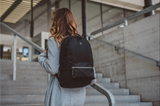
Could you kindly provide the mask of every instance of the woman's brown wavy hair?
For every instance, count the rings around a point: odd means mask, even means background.
[[[52,13],[53,18],[52,21],[53,19],[52,25],[50,30],[51,36],[48,38],[54,37],[55,41],[56,41],[57,45],[59,45],[58,42],[61,44],[62,40],[66,37],[67,37],[72,34],[72,37],[73,36],[77,36],[77,34],[73,34],[74,33],[78,33],[77,26],[76,22],[72,13],[68,8],[61,8]]]

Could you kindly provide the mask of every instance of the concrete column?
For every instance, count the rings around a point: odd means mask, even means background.
[[[49,0],[47,0],[47,27],[48,31],[50,31],[51,23],[52,16],[50,15],[52,14],[51,11],[51,1]]]
[[[152,6],[152,0],[144,0],[145,5],[144,8],[144,9],[149,7]],[[147,17],[152,15],[152,11],[151,11],[147,13],[146,12],[145,17]]]
[[[103,28],[103,13],[102,4],[100,4],[100,11],[101,23],[101,28]]]
[[[69,9],[71,9],[71,0],[68,0],[69,5]]]
[[[30,29],[30,37],[33,38],[34,34],[34,26],[33,13],[33,0],[31,0],[31,19],[30,26],[31,24]]]
[[[57,0],[55,2],[55,10],[59,8],[59,2],[61,1]]]
[[[81,3],[82,7],[81,5],[82,11],[82,27],[83,31],[82,29],[83,33],[82,31],[82,36],[84,36],[84,38],[88,39],[88,34],[87,21],[87,15],[86,4],[86,0],[81,0],[82,5]]]
[[[4,45],[0,45],[0,57],[2,60],[3,56],[3,49]]]
[[[16,58],[17,48],[16,50],[17,46],[17,37],[18,36],[14,35],[14,43],[13,47],[14,45],[12,52],[13,50],[13,80],[16,80]]]
[[[28,25],[29,21],[26,19],[25,18],[24,23],[25,35],[25,36],[29,36],[29,32],[28,34],[29,30]]]
[[[29,50],[28,61],[32,61],[33,54],[32,53],[32,48],[33,47],[29,46]]]

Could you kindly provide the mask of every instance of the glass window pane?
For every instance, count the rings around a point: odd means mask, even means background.
[[[104,5],[102,6],[103,14],[103,27],[111,24],[124,18],[124,10],[120,8],[113,7],[113,6]],[[105,31],[102,33],[107,33],[116,29],[118,29],[118,26],[120,25],[116,26]]]
[[[81,1],[75,0],[71,0],[71,10],[74,16],[77,23],[79,33],[82,34],[82,18],[81,5]]]
[[[64,8],[62,7],[69,8],[69,0],[62,0],[61,2],[60,0],[59,7],[60,8]]]
[[[87,13],[88,27],[88,33],[90,36],[90,33],[100,28],[101,28],[101,21],[100,8],[100,4],[99,3],[91,2],[87,2]]]

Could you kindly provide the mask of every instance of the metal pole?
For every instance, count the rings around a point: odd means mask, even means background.
[[[3,59],[3,49],[4,45],[0,45],[0,58]]]
[[[87,15],[86,4],[86,0],[81,0],[82,6],[81,4],[82,12],[82,27],[83,31],[82,36],[84,36],[84,38],[88,39],[88,35],[87,22]]]
[[[101,23],[101,28],[103,28],[103,13],[102,4],[100,4],[100,11]],[[102,31],[102,33],[103,33],[103,32]]]
[[[155,10],[152,10],[152,15],[154,15],[155,14]],[[154,1],[152,0],[151,3],[152,1],[152,5],[154,5]]]
[[[101,24],[101,28],[103,28],[103,7],[101,6],[103,6],[101,2],[100,5],[100,12]],[[103,36],[103,31],[102,34]]]
[[[152,6],[152,0],[144,0],[145,5],[144,8],[144,9],[149,7]],[[146,12],[145,17],[147,17],[152,15],[152,11],[151,11],[147,13]]]
[[[126,16],[126,9],[123,9],[123,15],[125,19]]]
[[[124,19],[124,23],[126,27],[128,24],[128,23],[127,19]]]
[[[30,25],[31,23],[30,32],[30,36],[32,39],[33,35],[34,28],[33,15],[33,0],[31,0],[31,21]]]
[[[49,0],[47,2],[47,30],[49,31],[51,23],[51,17],[52,19],[51,14],[52,14],[51,11],[51,1]]]
[[[17,50],[16,52],[17,42],[17,37],[14,33],[14,42],[13,55],[13,80],[16,80],[16,54]]]
[[[55,10],[59,8],[59,2],[61,1],[57,0],[55,2]]]
[[[68,0],[69,6],[70,11],[71,9],[71,0]]]

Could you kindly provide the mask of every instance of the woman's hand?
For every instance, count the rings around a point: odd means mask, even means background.
[[[46,50],[42,53],[44,53],[48,52],[48,50]]]

